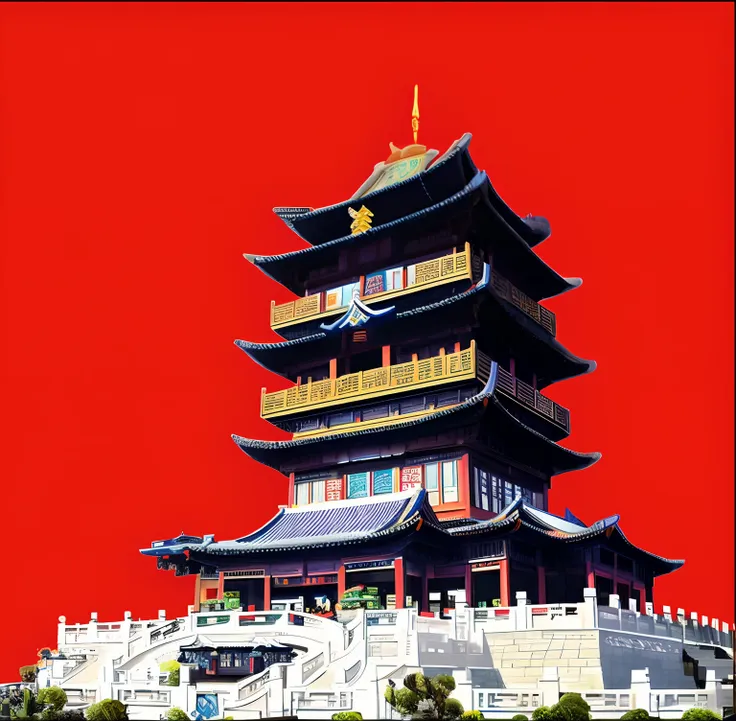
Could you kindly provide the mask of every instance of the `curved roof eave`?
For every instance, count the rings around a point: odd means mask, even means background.
[[[460,156],[467,155],[470,161],[468,147],[472,137],[471,133],[465,133],[460,139],[456,140],[444,154],[433,157],[426,169],[413,176],[364,195],[354,194],[351,198],[341,202],[319,208],[291,219],[281,218],[286,225],[299,237],[314,246],[323,244],[307,237],[312,234],[300,232],[299,226],[308,224],[325,216],[344,211],[358,202],[370,204],[371,200],[401,193],[403,189],[416,185],[422,187],[422,191],[431,203],[432,197],[425,185],[425,181],[431,180],[433,176],[447,168],[449,162]],[[384,162],[377,164],[369,177],[360,188],[370,187],[372,179],[374,183],[380,173],[376,173],[376,168],[383,168]],[[475,168],[471,160],[469,166]],[[328,238],[327,242],[335,238]]]
[[[551,458],[558,459],[549,461],[553,475],[586,468],[595,463],[601,458],[601,453],[580,453],[566,448],[552,441],[542,434],[522,423],[506,410],[494,396],[498,368],[496,363],[492,362],[488,382],[482,391],[461,404],[437,411],[420,418],[385,426],[285,441],[265,441],[249,439],[233,434],[232,438],[242,451],[259,462],[271,465],[257,456],[263,456],[263,450],[266,454],[333,441],[344,440],[368,435],[393,434],[400,429],[420,426],[429,427],[448,417],[460,417],[466,413],[471,412],[481,403],[485,413],[490,405],[507,427],[524,436],[527,442],[536,443],[540,450],[548,452]]]
[[[508,314],[521,321],[522,327],[539,341],[549,346],[567,362],[576,368],[576,372],[553,377],[550,383],[594,372],[597,367],[596,361],[584,359],[572,353],[547,331],[530,319],[527,324],[523,311],[519,311],[501,298],[487,281],[487,263],[483,279],[467,290],[444,299],[396,313],[395,320],[400,321],[468,300],[480,295],[481,291],[488,291]],[[249,357],[265,369],[283,376],[283,367],[279,367],[277,363],[268,363],[268,357],[288,352],[296,347],[326,340],[329,336],[324,332],[317,332],[300,338],[270,343],[259,343],[240,340],[234,340],[235,345],[245,352]]]
[[[286,267],[296,259],[310,256],[315,259],[334,247],[356,243],[363,243],[371,239],[380,238],[383,234],[397,230],[404,230],[415,223],[425,222],[428,217],[469,200],[478,192],[482,193],[484,201],[491,211],[506,226],[511,237],[518,239],[515,244],[515,252],[534,268],[537,276],[543,280],[546,288],[541,297],[554,297],[579,286],[582,281],[578,278],[565,278],[561,276],[544,261],[504,219],[501,213],[492,206],[490,184],[485,171],[478,171],[468,184],[461,190],[449,197],[432,205],[399,218],[371,228],[364,232],[354,235],[345,235],[320,244],[280,254],[268,256],[249,254],[243,254],[246,259],[270,277],[299,295],[302,284],[291,282],[285,277],[279,278],[279,269]]]
[[[316,209],[292,219],[282,217],[283,222],[300,238],[313,245],[321,244],[314,236],[318,234],[308,225],[315,225],[325,216],[344,211],[359,200],[370,204],[370,200],[400,193],[403,189],[415,185],[421,185],[426,196],[432,201],[433,193],[427,186],[439,172],[454,172],[449,166],[450,162],[458,158],[470,174],[478,173],[478,169],[469,152],[469,145],[472,138],[472,133],[465,133],[452,144],[445,153],[432,159],[426,169],[416,175],[360,197],[359,191],[346,201]],[[490,200],[503,219],[511,226],[530,247],[534,247],[548,238],[552,234],[549,222],[545,217],[528,214],[525,218],[518,215],[502,198],[489,179],[490,193]],[[369,187],[377,175],[375,167],[369,178],[360,188]],[[376,168],[382,167],[384,163],[378,163]]]

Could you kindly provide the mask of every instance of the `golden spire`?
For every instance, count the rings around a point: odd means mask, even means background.
[[[414,103],[412,113],[412,125],[414,141],[414,144],[417,144],[419,124],[419,118],[418,95],[418,85],[415,85],[414,90]]]

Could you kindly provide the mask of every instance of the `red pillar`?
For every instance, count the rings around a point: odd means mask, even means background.
[[[538,572],[538,600],[539,604],[546,604],[546,587],[545,568],[542,566],[538,566],[537,570]]]
[[[337,358],[332,358],[334,359],[330,359],[329,366],[329,379],[337,379]]]
[[[586,568],[587,588],[595,588],[595,578],[592,563],[590,551],[586,550],[585,554],[586,562]]]
[[[466,602],[469,607],[473,607],[472,588],[472,572],[470,564],[466,564],[465,573],[465,582]]]
[[[267,574],[264,578],[264,611],[269,611],[271,604],[271,576]]]
[[[420,605],[421,612],[429,612],[429,592],[428,587],[429,575],[430,569],[425,567],[425,573],[422,580],[422,597]]]
[[[346,571],[344,565],[341,564],[338,570],[337,577],[337,585],[338,601],[343,598],[346,588]]]
[[[194,610],[196,612],[200,612],[201,584],[201,574],[197,574],[195,581],[195,587]]]
[[[218,582],[218,599],[224,599],[224,573],[220,571]]]
[[[382,366],[387,367],[391,365],[391,345],[386,345],[382,347]]]
[[[507,559],[502,559],[500,562],[500,584],[501,606],[506,607],[510,607],[510,588],[509,567],[509,563]]]
[[[470,517],[470,508],[471,504],[470,489],[469,454],[465,454],[458,460],[458,499],[462,506],[462,516],[466,517]]]
[[[642,614],[646,614],[646,589],[647,588],[643,587],[639,589],[639,612]]]
[[[394,562],[395,588],[396,602],[396,608],[401,609],[405,607],[405,579],[403,558],[397,558]]]

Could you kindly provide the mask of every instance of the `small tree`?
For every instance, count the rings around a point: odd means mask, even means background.
[[[190,718],[187,713],[180,708],[176,707],[172,707],[167,713],[166,718],[170,721],[190,721]]]
[[[342,712],[338,712],[332,715],[332,721],[364,721],[361,712],[351,711],[344,711]]]
[[[455,699],[448,699],[455,687],[455,681],[453,677],[448,675],[439,675],[429,678],[420,673],[408,674],[404,679],[404,688],[396,691],[394,683],[390,681],[384,697],[389,704],[402,715],[410,715],[414,718],[429,719],[454,719],[460,717],[463,713],[463,706]]]
[[[566,693],[560,698],[559,702],[550,709],[553,721],[588,721],[591,717],[589,704],[577,693]]]
[[[722,719],[718,714],[708,709],[702,708],[691,708],[684,712],[682,717],[683,721],[714,721]]]
[[[56,686],[41,688],[38,694],[38,701],[56,711],[61,711],[67,703],[68,700],[66,692],[60,687]]]
[[[163,672],[168,672],[168,678],[166,682],[168,686],[180,686],[180,670],[181,664],[175,660],[167,661],[160,664],[160,670]]]
[[[88,721],[128,721],[127,711],[125,706],[121,701],[110,699],[105,699],[88,707],[86,711],[86,717]]]
[[[20,667],[19,672],[22,682],[33,683],[36,679],[36,675],[37,669],[36,665],[28,665]]]
[[[553,715],[551,707],[545,706],[541,706],[533,711],[532,716],[532,721],[552,721],[554,715]]]
[[[527,717],[523,714],[517,714],[512,717],[511,721],[528,721]]]
[[[483,715],[479,710],[469,710],[464,712],[461,716],[461,721],[483,721],[485,717]]]
[[[637,709],[633,709],[627,712],[621,717],[621,721],[647,721],[651,718],[647,710],[639,708]]]

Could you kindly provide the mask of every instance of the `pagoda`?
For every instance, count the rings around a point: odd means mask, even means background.
[[[564,519],[548,512],[548,493],[554,476],[590,467],[601,454],[575,452],[559,444],[570,434],[570,412],[544,394],[553,383],[594,371],[595,363],[577,356],[556,340],[557,318],[541,301],[578,288],[582,280],[560,276],[533,249],[551,234],[545,217],[520,217],[505,203],[469,155],[470,134],[463,135],[442,155],[417,142],[418,112],[415,93],[414,142],[403,149],[391,144],[390,154],[348,201],[322,208],[275,208],[275,212],[309,247],[275,256],[245,255],[247,261],[298,296],[296,300],[271,307],[271,328],[284,339],[274,343],[235,342],[253,361],[291,382],[287,390],[261,392],[261,417],[293,435],[291,440],[272,442],[233,436],[234,442],[250,457],[289,478],[288,500],[263,527],[234,540],[216,540],[213,535],[178,537],[155,542],[141,553],[156,557],[160,568],[196,576],[194,607],[228,597],[245,610],[308,609],[323,599],[338,603],[347,589],[360,585],[371,588],[382,608],[418,607],[420,612],[440,612],[457,604],[508,607],[519,590],[534,604],[579,602],[584,587],[595,588],[602,606],[615,593],[623,605],[651,602],[654,579],[683,565],[652,554],[627,541],[615,515],[588,526],[567,510]]]

